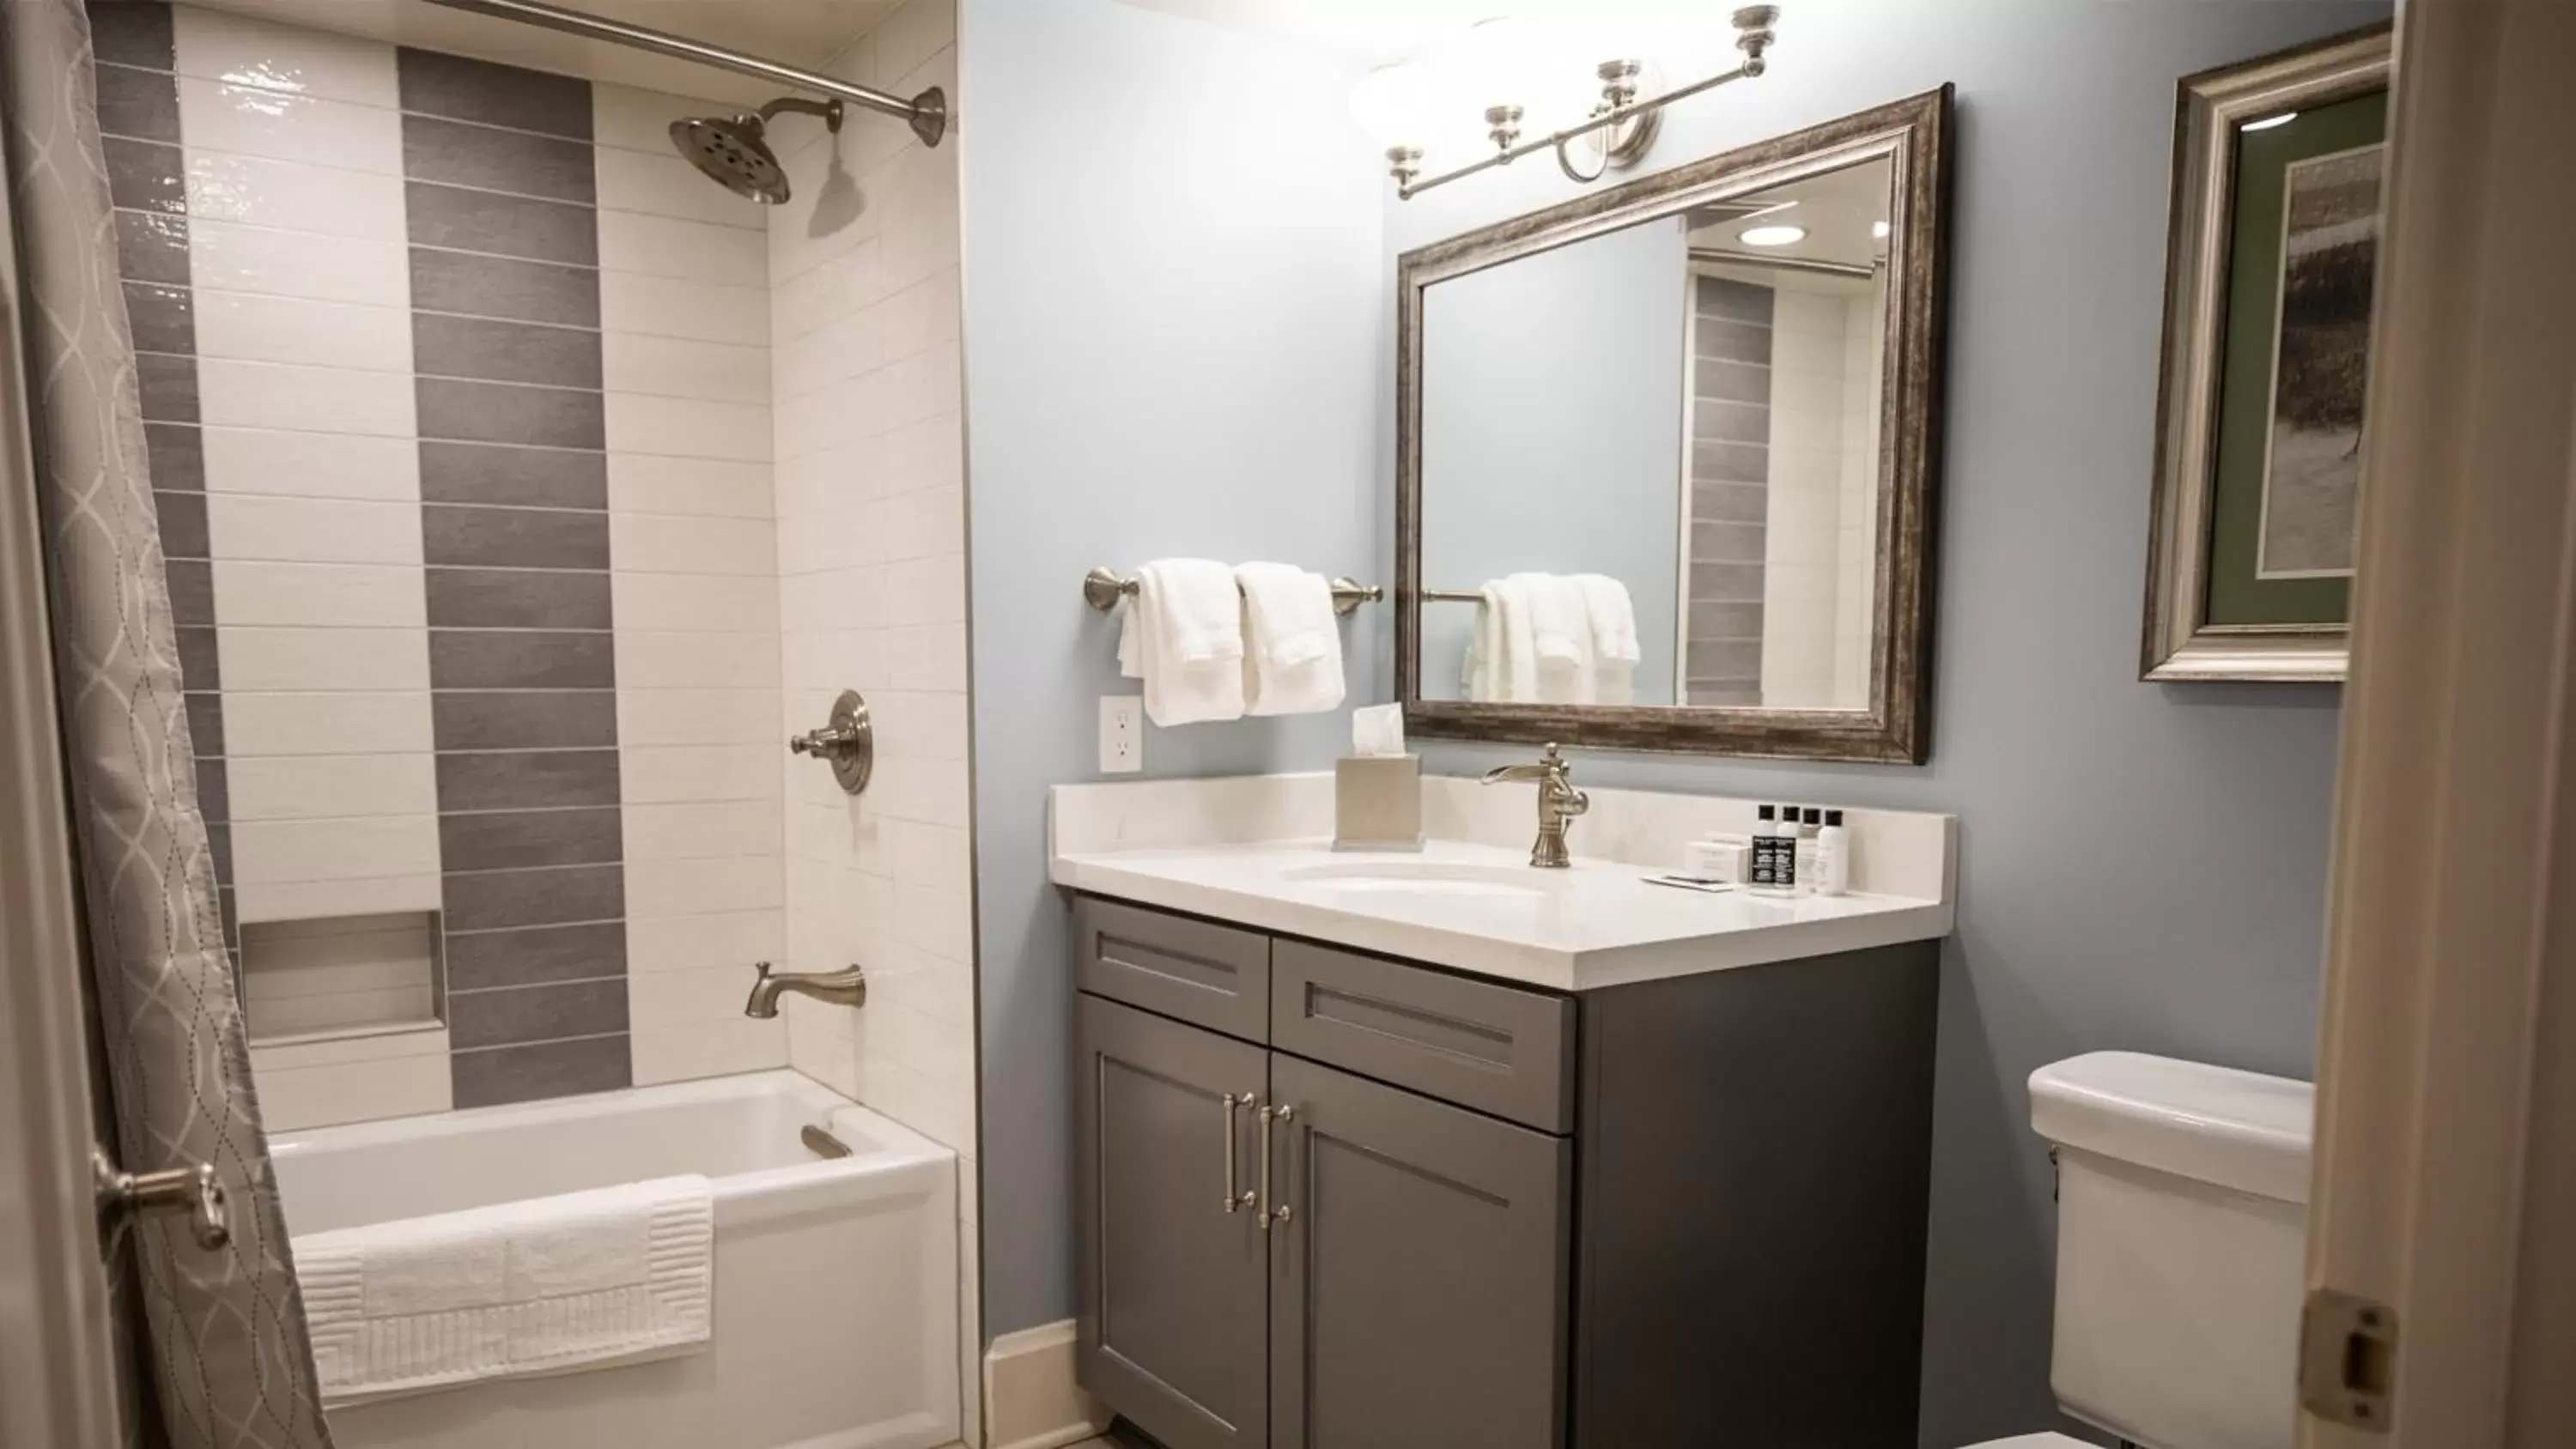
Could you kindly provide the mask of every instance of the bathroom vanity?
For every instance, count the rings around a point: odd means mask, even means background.
[[[1751,806],[1600,790],[1570,871],[1526,864],[1531,789],[1425,780],[1434,840],[1420,856],[1337,856],[1310,826],[1330,777],[1059,788],[1052,874],[1072,895],[1076,1000],[1079,1373],[1086,1390],[1169,1447],[1474,1445],[1486,1449],[1706,1444],[1912,1446],[1915,1424],[1939,937],[1949,931],[1947,818],[1873,815],[1859,823],[1880,880],[1930,892],[1780,900],[1654,888],[1642,862],[1682,820]]]

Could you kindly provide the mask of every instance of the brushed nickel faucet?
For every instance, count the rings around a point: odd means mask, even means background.
[[[1567,848],[1567,828],[1570,820],[1589,811],[1589,796],[1569,783],[1571,767],[1556,743],[1548,743],[1538,762],[1494,768],[1483,777],[1484,783],[1526,780],[1537,780],[1538,833],[1530,857],[1531,867],[1559,869],[1570,867],[1571,858]]]
[[[840,971],[817,973],[774,973],[770,962],[757,963],[757,978],[745,1008],[746,1017],[768,1019],[778,1016],[778,999],[785,994],[801,994],[830,1003],[859,1007],[866,1003],[867,985],[863,968],[856,963]]]

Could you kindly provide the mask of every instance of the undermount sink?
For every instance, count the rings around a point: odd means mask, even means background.
[[[1381,859],[1299,867],[1282,872],[1282,879],[1340,892],[1479,897],[1535,896],[1544,893],[1552,881],[1534,878],[1550,875],[1532,868],[1399,859]]]

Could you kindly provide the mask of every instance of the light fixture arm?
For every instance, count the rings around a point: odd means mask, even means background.
[[[1543,149],[1555,149],[1564,174],[1580,183],[1599,179],[1615,160],[1632,163],[1652,140],[1657,113],[1672,104],[1735,81],[1758,78],[1767,71],[1766,52],[1775,41],[1778,6],[1756,5],[1736,10],[1731,18],[1738,33],[1736,45],[1747,57],[1738,67],[1642,100],[1622,99],[1622,91],[1633,97],[1633,80],[1609,75],[1610,66],[1603,66],[1605,100],[1587,120],[1518,145],[1504,141],[1498,119],[1489,111],[1487,120],[1496,124],[1498,151],[1477,161],[1427,178],[1416,179],[1400,167],[1395,168],[1399,199],[1409,199],[1425,191],[1503,165]],[[1565,151],[1567,144],[1591,134],[1634,123],[1645,127],[1624,146],[1606,145],[1603,167],[1587,177],[1576,169]],[[1408,159],[1418,166],[1418,150]]]

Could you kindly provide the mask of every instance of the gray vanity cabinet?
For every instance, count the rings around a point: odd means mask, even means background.
[[[1447,1444],[1493,1449],[1551,1449],[1562,1441],[1571,1143],[1276,1052],[1271,1059],[1271,1095],[1292,1107],[1276,1198],[1285,1214],[1274,1221],[1270,1333],[1273,1443],[1284,1449],[1408,1449]]]
[[[1097,1399],[1170,1449],[1632,1449],[1651,1447],[1912,1449],[1915,1439],[1938,945],[1921,942],[1605,987],[1571,996],[1117,902],[1077,898],[1077,1377]]]
[[[1268,1443],[1268,1242],[1257,1229],[1256,1205],[1242,1198],[1253,1164],[1252,1106],[1268,1076],[1265,1050],[1087,994],[1077,1000],[1077,1047],[1084,1090],[1077,1096],[1077,1221],[1082,1298],[1078,1331],[1084,1384],[1172,1449],[1259,1449]]]

